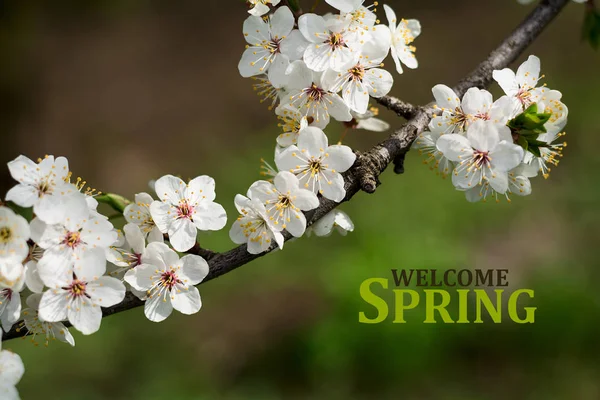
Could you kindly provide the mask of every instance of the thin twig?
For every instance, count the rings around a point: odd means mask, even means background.
[[[375,99],[378,103],[392,111],[396,112],[396,114],[408,120],[414,116],[418,108],[409,103],[403,101],[395,97],[389,96],[385,96]]]

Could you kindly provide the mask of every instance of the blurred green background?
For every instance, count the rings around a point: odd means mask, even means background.
[[[571,4],[518,61],[533,53],[540,56],[547,86],[561,90],[570,111],[565,158],[548,180],[535,178],[533,195],[506,203],[468,204],[460,192],[428,170],[416,153],[410,152],[403,177],[386,171],[376,195],[360,194],[342,207],[354,220],[357,230],[347,237],[305,238],[201,287],[204,309],[189,318],[176,313],[160,325],[147,321],[139,308],[104,319],[101,331],[87,338],[75,332],[76,348],[54,341],[48,349],[17,339],[3,344],[22,356],[27,372],[18,387],[23,399],[373,399],[600,399],[600,307],[598,247],[600,213],[598,100],[600,56],[579,40],[584,6]],[[247,15],[243,1],[73,0],[0,1],[0,122],[2,130],[1,159],[7,162],[21,153],[33,158],[47,154],[68,156],[73,173],[87,179],[95,188],[129,196],[147,189],[148,180],[170,173],[186,178],[208,173],[217,180],[217,201],[225,205],[231,222],[236,216],[232,198],[258,179],[259,157],[271,158],[277,129],[273,115],[255,98],[250,81],[240,77],[236,68],[245,44],[240,29]],[[372,311],[357,294],[361,281],[373,277],[391,278],[390,268],[508,268],[510,287],[535,289],[536,323],[532,325],[503,324],[422,325],[423,313],[408,314],[409,324],[359,325],[358,311]],[[393,94],[416,104],[430,102],[433,84],[453,84],[476,66],[531,9],[512,0],[476,1],[390,1],[399,17],[420,19],[424,33],[416,41],[419,69],[396,76]],[[221,252],[233,247],[226,230],[200,234],[202,244]],[[354,130],[345,143],[364,150],[388,135]],[[0,171],[1,196],[13,184],[6,169]],[[332,123],[327,131],[331,141],[338,140],[342,128]],[[403,121],[384,109],[380,115],[396,127]],[[313,0],[300,0],[307,9]]]

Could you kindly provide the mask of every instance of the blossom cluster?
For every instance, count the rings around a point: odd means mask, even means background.
[[[361,0],[330,0],[327,2],[338,10],[337,14],[330,13],[322,16],[308,12],[296,18],[290,8],[284,5],[272,9],[261,3],[263,17],[257,16],[253,9],[243,25],[243,33],[247,44],[238,66],[240,73],[243,77],[251,77],[257,81],[255,88],[282,121],[283,133],[276,139],[279,146],[286,147],[296,143],[303,118],[308,125],[324,129],[332,118],[352,128],[361,128],[378,131],[386,129],[387,125],[381,121],[372,119],[377,113],[369,109],[370,98],[380,98],[389,93],[393,84],[393,75],[382,67],[385,58],[390,54],[398,73],[403,73],[403,65],[414,70],[418,65],[413,42],[422,31],[418,20],[398,20],[393,10],[389,6],[383,5],[389,25],[380,24],[375,13],[378,2],[366,7]]]
[[[23,155],[8,163],[10,173],[17,183],[5,196],[5,202],[0,201],[0,333],[10,331],[15,324],[18,330],[25,330],[35,344],[39,336],[47,346],[54,339],[75,346],[75,342],[67,326],[71,326],[86,336],[100,329],[103,307],[110,307],[122,302],[128,291],[145,302],[145,315],[152,321],[163,321],[175,309],[185,314],[193,314],[201,309],[200,295],[196,287],[209,273],[208,263],[201,256],[190,254],[181,257],[177,252],[186,252],[196,245],[197,230],[219,230],[226,225],[225,209],[215,202],[215,182],[211,177],[201,176],[186,183],[170,174],[157,180],[155,184],[158,200],[146,193],[136,194],[135,201],[122,210],[126,223],[122,230],[117,230],[109,219],[97,211],[99,192],[85,187],[86,182],[79,179],[72,183],[68,160],[63,157],[47,156],[35,162]],[[14,386],[23,374],[23,366],[19,356],[3,350],[0,354],[0,398],[19,398]]]
[[[319,197],[341,203],[346,194],[342,174],[351,168],[357,158],[351,149],[341,143],[330,145],[324,130],[333,119],[342,123],[345,128],[383,131],[389,128],[388,124],[376,118],[378,111],[369,105],[370,101],[388,95],[393,85],[393,75],[384,68],[383,61],[390,55],[399,74],[403,73],[403,65],[414,70],[418,66],[413,42],[422,31],[418,20],[399,20],[390,6],[383,5],[388,25],[381,24],[376,14],[378,2],[364,6],[365,0],[326,0],[338,12],[321,15],[306,13],[298,16],[287,6],[275,1],[251,1],[250,15],[243,24],[243,34],[247,44],[238,66],[241,75],[256,80],[255,89],[274,110],[283,131],[275,141],[275,168],[265,163],[265,174],[273,179],[258,181],[251,185],[245,196],[239,194],[234,200],[240,216],[230,229],[230,238],[237,243],[247,243],[249,253],[261,253],[275,243],[279,248],[283,247],[285,230],[291,237],[301,237],[307,229],[307,221],[303,213],[319,207]],[[335,227],[343,233],[354,229],[348,215],[335,209],[307,230],[319,236],[328,236]]]
[[[444,85],[437,85],[432,89],[438,113],[431,121],[427,130],[417,138],[414,147],[427,157],[424,161],[444,177],[451,175],[454,186],[465,193],[467,200],[473,202],[504,196],[510,201],[510,195],[527,196],[532,192],[530,179],[540,174],[547,178],[553,166],[558,165],[566,143],[560,138],[566,134],[562,131],[567,122],[568,108],[561,102],[562,94],[558,91],[549,89],[545,84],[540,86],[540,59],[532,55],[515,72],[508,68],[493,71],[493,78],[506,94],[495,101],[489,91],[471,87],[460,100],[452,89]]]

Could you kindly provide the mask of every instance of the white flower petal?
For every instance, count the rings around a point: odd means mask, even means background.
[[[184,281],[185,285],[197,285],[205,279],[209,272],[209,267],[207,262],[202,257],[194,255],[187,255],[182,257],[180,262],[181,268],[178,272],[178,276]]]
[[[102,314],[100,306],[95,305],[88,298],[83,298],[78,302],[73,302],[68,310],[68,319],[75,329],[79,330],[82,334],[87,335],[93,334],[99,330],[101,324]]]
[[[92,302],[103,307],[109,307],[119,303],[124,300],[126,288],[124,284],[118,279],[106,276],[104,276],[92,282],[88,283],[87,292],[91,297]]]
[[[39,315],[44,321],[53,322],[59,322],[67,319],[67,308],[69,305],[69,296],[67,292],[61,289],[55,290],[51,289],[44,292],[40,301],[39,308]]]
[[[342,145],[332,145],[327,148],[326,153],[327,151],[326,157],[323,158],[323,163],[327,165],[327,169],[336,171],[337,172],[344,172],[351,168],[356,160],[356,156],[349,146]]]
[[[173,309],[171,302],[171,298],[167,292],[166,296],[159,296],[158,294],[154,294],[146,300],[144,310],[145,316],[151,321],[156,322],[160,322],[165,320],[172,313]]]
[[[196,313],[200,310],[202,304],[199,292],[197,288],[193,286],[185,288],[183,288],[180,290],[175,290],[171,292],[171,301],[173,308],[185,315],[190,315]]]
[[[178,205],[180,200],[183,199],[186,192],[186,184],[179,178],[171,175],[167,175],[160,178],[156,181],[155,187],[158,197],[164,202],[168,202],[176,207]]]
[[[275,11],[270,18],[270,34],[271,38],[276,38],[280,39],[288,36],[294,27],[295,19],[292,13],[288,7],[282,6]]]

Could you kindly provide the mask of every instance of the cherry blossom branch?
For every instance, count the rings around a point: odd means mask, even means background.
[[[388,138],[367,152],[360,153],[354,166],[344,174],[346,196],[342,202],[348,201],[361,190],[372,194],[379,184],[379,176],[394,159],[401,158],[409,149],[418,134],[426,128],[434,112],[433,106],[430,104],[423,107],[417,107],[409,120]],[[492,82],[492,70],[504,68],[514,61],[556,16],[569,0],[545,0],[490,54],[488,58],[456,85],[454,89],[458,96],[462,96],[468,88],[475,86],[482,88],[486,87]],[[246,251],[246,245],[242,245],[223,253],[208,253],[197,245],[197,252],[205,254],[210,268],[209,274],[201,284],[214,279],[269,253],[273,248],[261,254],[251,254]],[[319,207],[306,213],[307,225],[311,225],[340,204],[321,197]],[[102,315],[106,316],[141,306],[143,302],[128,292],[124,300],[118,305],[104,309]],[[26,335],[26,330],[15,328],[4,334],[3,341]],[[406,104],[392,98],[386,98],[382,104],[389,104],[391,109],[395,111],[393,104]],[[291,235],[285,232],[285,240],[291,239]]]
[[[550,22],[554,19],[568,2],[568,0],[543,0],[525,19],[478,67],[465,77],[453,89],[459,98],[471,87],[485,88],[493,81],[492,74],[493,70],[504,68],[517,59]],[[423,108],[418,109],[411,120],[392,136],[371,151],[370,159],[364,162],[373,165],[388,165],[392,159],[395,165],[394,171],[399,174],[404,172],[404,157],[417,136],[427,125],[430,119],[424,117],[432,112],[431,103]],[[365,168],[362,179],[365,183],[363,190],[371,194],[374,190],[373,183],[378,182],[377,177],[383,170],[376,168]],[[402,107],[403,101],[385,96],[378,102],[400,115],[406,109]]]

